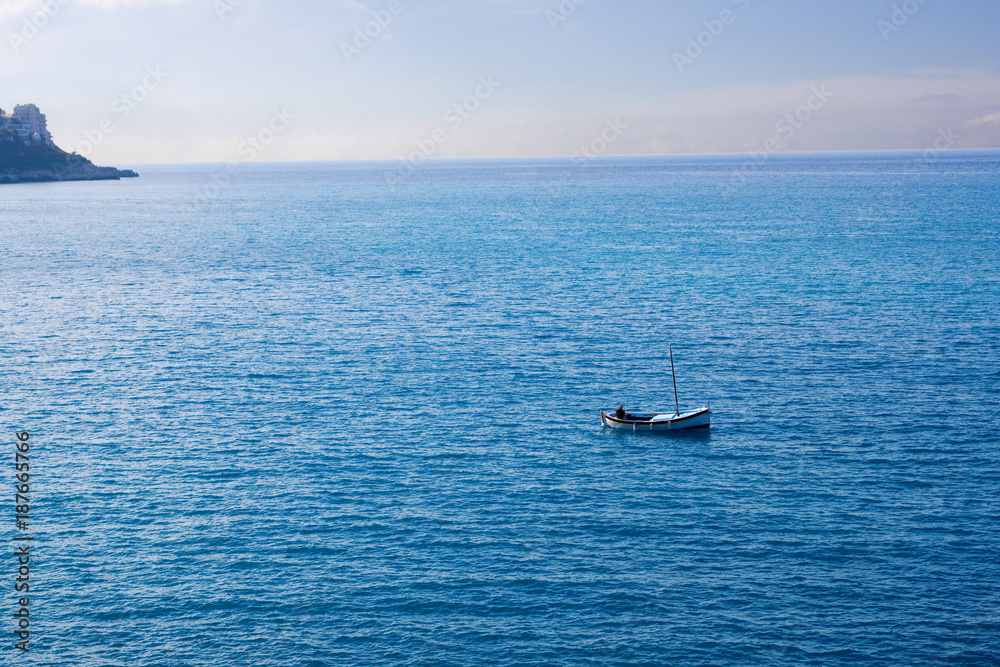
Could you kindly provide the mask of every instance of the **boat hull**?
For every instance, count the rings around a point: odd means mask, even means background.
[[[657,413],[645,415],[627,415],[632,418],[620,419],[611,413],[600,411],[602,424],[607,427],[638,432],[662,432],[695,429],[710,428],[710,409],[706,407],[696,411],[682,414],[676,417],[664,419],[657,421],[651,421],[653,417],[659,416],[663,413]]]

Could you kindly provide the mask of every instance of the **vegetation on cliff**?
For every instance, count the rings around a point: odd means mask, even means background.
[[[117,169],[110,167],[98,167],[85,157],[75,154],[70,154],[49,143],[34,141],[26,144],[20,137],[6,129],[0,127],[0,184],[7,183],[82,180],[115,180],[125,177],[134,177],[139,176],[134,171]]]

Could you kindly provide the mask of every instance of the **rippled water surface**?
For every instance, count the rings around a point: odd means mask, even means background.
[[[1000,153],[774,156],[767,163],[721,158],[432,163],[392,187],[393,164],[248,165],[220,187],[206,187],[224,166],[140,167],[141,178],[118,182],[1,186],[0,203],[4,461],[5,497],[13,496],[14,432],[30,431],[32,463],[31,653],[14,655],[15,560],[1,562],[3,653],[21,665],[803,665],[1000,664]],[[673,343],[682,409],[712,403],[711,431],[688,436],[644,436],[601,429],[599,408],[672,408],[668,344]]]

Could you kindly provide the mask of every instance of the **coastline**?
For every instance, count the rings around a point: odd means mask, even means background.
[[[0,108],[0,184],[71,181],[114,180],[139,176],[135,171],[95,166],[89,159],[76,153],[67,153],[56,145],[48,129],[45,115],[33,103],[16,106],[13,114],[7,114]]]
[[[119,180],[123,178],[135,178],[139,176],[137,172],[127,169],[122,170],[112,167],[102,167],[93,166],[89,168],[66,171],[49,169],[26,170],[21,172],[5,173],[0,173],[0,185],[9,184],[56,182],[73,181]]]

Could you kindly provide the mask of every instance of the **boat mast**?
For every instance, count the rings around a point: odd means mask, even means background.
[[[680,415],[679,408],[679,403],[677,395],[676,376],[675,377],[674,365],[672,355],[672,344],[669,345],[670,356],[671,368],[675,398],[675,403],[676,415],[679,416]]]

